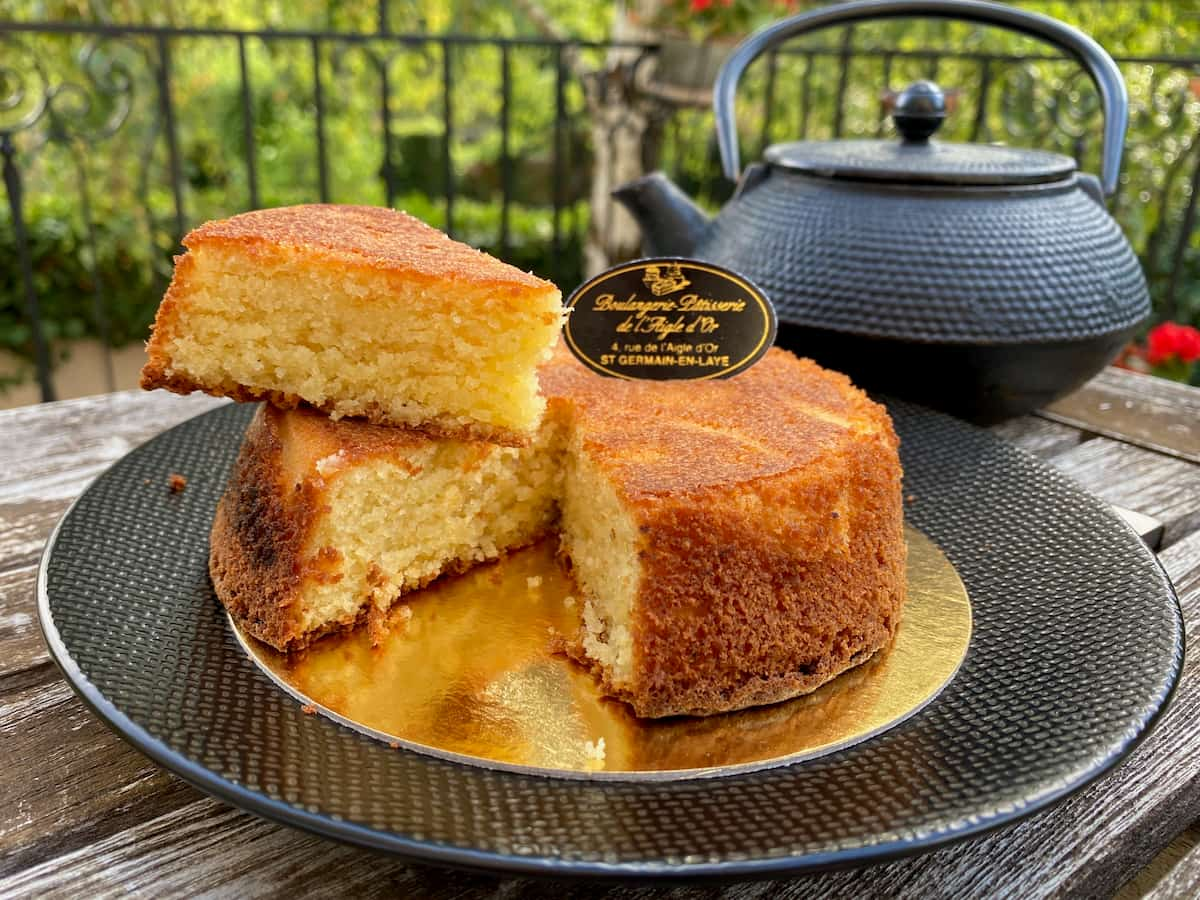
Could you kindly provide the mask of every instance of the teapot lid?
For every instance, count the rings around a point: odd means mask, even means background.
[[[767,162],[786,169],[832,178],[926,184],[986,185],[1003,186],[1041,183],[1062,180],[1077,170],[1073,158],[1051,152],[976,144],[931,142],[930,137],[940,126],[945,116],[945,97],[934,83],[920,80],[906,89],[899,96],[892,116],[902,141],[864,140],[803,141],[769,146],[764,155]]]

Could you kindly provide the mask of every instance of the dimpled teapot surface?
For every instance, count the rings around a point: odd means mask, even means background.
[[[1127,114],[1124,85],[1113,61],[1093,40],[1053,19],[996,4],[945,0],[868,0],[813,11],[772,25],[735,50],[718,79],[713,96],[725,173],[739,182],[735,197],[712,221],[659,172],[617,190],[616,195],[641,223],[650,253],[693,256],[733,268],[755,281],[776,304],[780,322],[779,343],[848,373],[864,386],[889,391],[980,421],[991,421],[1027,412],[1076,387],[1110,361],[1150,312],[1145,280],[1132,249],[1103,204],[1116,185]],[[783,40],[827,25],[909,14],[959,18],[1004,26],[1044,38],[1082,62],[1100,90],[1105,112],[1102,178],[1080,173],[1070,157],[1034,150],[939,142],[933,137],[945,115],[945,97],[935,84],[920,81],[900,94],[893,115],[901,140],[800,142],[771,146],[761,161],[741,172],[733,114],[737,81],[751,60]]]

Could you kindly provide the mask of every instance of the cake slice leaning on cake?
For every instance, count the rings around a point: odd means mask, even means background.
[[[176,259],[175,275],[156,317],[141,386],[185,393],[197,390],[245,401],[264,399],[284,408],[305,402],[336,417],[356,415],[377,423],[435,428],[445,433],[516,444],[529,440],[544,411],[534,372],[556,341],[562,318],[560,291],[550,284],[467,246],[404,213],[381,208],[319,204],[257,211],[205,224],[183,239],[188,252]]]

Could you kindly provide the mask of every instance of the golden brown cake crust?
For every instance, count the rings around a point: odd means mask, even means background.
[[[169,359],[153,341],[147,348],[149,359],[140,374],[140,387],[146,390],[163,389],[183,395],[199,392],[218,397],[226,397],[240,403],[265,402],[281,410],[315,410],[327,416],[333,412],[337,401],[331,400],[322,404],[313,404],[292,393],[269,390],[257,390],[240,384],[227,389],[204,385],[178,373],[167,374]],[[493,426],[479,427],[431,419],[418,426],[397,426],[390,422],[386,414],[377,408],[369,406],[363,416],[330,421],[344,421],[350,424],[363,424],[418,433],[430,437],[469,441],[485,441],[503,446],[524,447],[530,443],[530,435]]]
[[[191,251],[206,245],[233,244],[247,252],[288,250],[331,259],[348,266],[363,267],[413,278],[470,282],[527,291],[557,291],[554,285],[448,237],[444,233],[403,212],[380,207],[328,204],[310,204],[254,211],[207,223],[190,232],[181,242]]]
[[[185,395],[197,391],[206,391],[205,387],[177,374],[170,374],[171,359],[166,347],[168,335],[174,332],[180,311],[181,295],[188,280],[192,276],[195,265],[195,257],[185,254],[174,257],[174,268],[171,281],[156,314],[151,329],[151,336],[146,345],[148,359],[140,374],[140,387],[146,390],[161,388]],[[247,402],[258,398],[247,396],[233,396],[240,391],[223,392],[239,402]],[[214,391],[214,396],[223,395]]]
[[[294,610],[302,574],[301,549],[318,505],[313,485],[298,484],[293,490],[283,490],[283,447],[279,430],[279,415],[270,405],[259,409],[248,428],[225,494],[218,505],[210,538],[210,573],[217,596],[239,624],[251,635],[281,650],[295,645],[300,636]]]
[[[758,363],[732,379],[701,381],[623,380],[596,375],[579,364],[560,341],[551,360],[538,371],[542,389],[551,404],[570,404],[583,428],[585,447],[592,459],[612,473],[613,480],[628,499],[737,485],[814,464],[843,446],[848,429],[892,429],[886,413],[842,375],[774,347]]]
[[[605,671],[598,672],[611,694],[629,702],[639,716],[704,715],[784,700],[811,691],[889,644],[901,619],[905,592],[905,549],[901,527],[893,527],[875,510],[863,510],[865,521],[856,526],[849,553],[828,553],[815,559],[770,549],[756,542],[751,524],[730,515],[715,516],[680,507],[646,516],[643,566],[648,578],[638,597],[633,628],[638,649],[632,690],[614,684]]]
[[[633,612],[634,674],[627,684],[618,684],[576,644],[571,655],[594,668],[608,692],[630,703],[640,717],[709,714],[783,700],[814,689],[888,644],[900,620],[905,590],[905,555],[898,441],[886,412],[842,376],[775,348],[751,369],[728,381],[674,383],[607,380],[564,358],[562,347],[541,375],[552,404],[570,403],[585,453],[606,473],[637,523],[642,576]]]

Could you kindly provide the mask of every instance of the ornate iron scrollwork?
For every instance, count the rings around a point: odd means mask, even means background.
[[[32,155],[48,143],[64,144],[75,167],[80,191],[80,199],[93,265],[95,261],[95,232],[82,146],[94,144],[114,135],[126,122],[132,109],[134,80],[126,63],[119,57],[101,49],[102,39],[98,36],[89,39],[75,58],[84,83],[51,75],[39,56],[14,35],[0,35],[4,56],[0,66],[0,162],[18,254],[23,293],[29,319],[33,355],[43,400],[54,400],[55,392],[51,374],[51,352],[43,330],[39,301],[33,282],[33,268],[24,213],[22,173],[18,155]],[[92,308],[103,337],[108,338],[102,300],[97,291]],[[110,386],[113,380],[110,366],[108,373]]]

